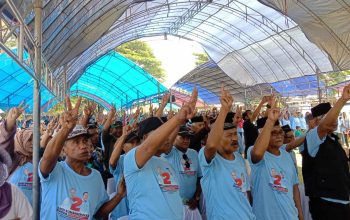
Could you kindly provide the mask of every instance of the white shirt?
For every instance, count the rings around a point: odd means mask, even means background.
[[[25,220],[30,220],[32,219],[33,211],[31,206],[29,202],[23,192],[14,185],[11,184],[12,198],[12,204],[10,209],[7,215],[0,220],[16,219]]]

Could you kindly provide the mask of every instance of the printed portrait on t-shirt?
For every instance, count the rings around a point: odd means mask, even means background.
[[[239,176],[239,173],[237,176],[237,173],[234,169],[231,173],[231,176],[234,182],[234,187],[239,188],[241,191],[243,187],[243,185],[245,180],[244,179],[244,175],[242,172]]]
[[[32,189],[33,175],[32,171],[31,171],[28,169],[24,169],[23,171],[23,175],[20,179],[17,185],[18,185],[19,188],[23,189],[30,190]]]
[[[88,192],[84,192],[81,196],[81,199],[77,194],[77,190],[73,187],[69,189],[68,196],[62,203],[58,208],[57,212],[60,216],[72,219],[79,219],[84,220],[89,218],[89,203],[88,199],[89,197]]]
[[[270,174],[271,176],[270,184],[273,190],[284,193],[287,193],[288,191],[287,187],[286,189],[285,177],[283,173],[283,171],[278,172],[275,168],[271,168]]]

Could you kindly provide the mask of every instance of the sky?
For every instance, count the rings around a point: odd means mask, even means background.
[[[196,42],[178,38],[179,37],[168,36],[166,41],[163,37],[144,38],[140,40],[147,42],[152,49],[156,58],[162,63],[162,67],[165,71],[166,75],[166,79],[163,85],[169,88],[175,83],[183,76],[192,70],[196,67],[195,62],[195,57],[191,54],[196,53],[205,53],[200,44],[196,43]]]

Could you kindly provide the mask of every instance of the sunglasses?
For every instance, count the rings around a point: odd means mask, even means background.
[[[190,168],[190,164],[188,156],[185,154],[182,155],[182,156],[185,161],[185,164],[186,168]]]

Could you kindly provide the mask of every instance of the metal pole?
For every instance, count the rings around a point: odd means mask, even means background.
[[[169,90],[170,92],[170,109],[172,112],[172,94],[171,90]]]
[[[321,103],[322,93],[321,95],[320,80],[320,71],[317,67],[316,72],[317,79],[318,93],[318,99],[319,103]]]
[[[137,106],[139,109],[140,105],[139,94],[139,90],[137,90]]]
[[[41,101],[40,96],[41,76],[42,40],[42,0],[36,0],[34,5],[35,15],[35,24],[34,33],[36,42],[35,43],[35,74],[38,80],[34,80],[34,94],[33,117],[34,121],[33,142],[33,219],[35,220],[40,219],[40,185],[38,173],[38,166],[40,158],[39,159],[40,136],[40,109]]]
[[[18,44],[18,56],[20,61],[23,62],[23,57],[24,41],[24,26],[21,22],[20,27],[19,35]]]
[[[66,86],[67,80],[67,65],[64,65],[63,80],[63,94],[62,92],[63,99],[63,101],[66,96],[67,94],[67,84]],[[64,106],[66,110],[67,105],[66,107],[66,102],[64,102]]]

